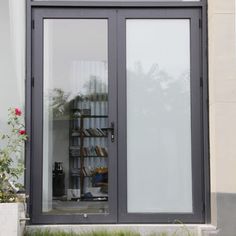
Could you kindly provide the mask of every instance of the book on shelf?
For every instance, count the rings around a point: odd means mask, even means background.
[[[105,147],[103,147],[101,148],[103,153],[105,157],[108,157],[108,153]]]
[[[87,174],[85,167],[83,165],[82,171],[84,176],[88,176],[88,172]]]
[[[107,156],[107,152],[106,152],[105,148],[103,148],[97,145],[95,148],[96,150],[97,155],[103,157]]]
[[[88,128],[86,129],[81,130],[79,129],[74,129],[72,132],[72,136],[81,136],[81,134],[86,137],[94,136],[97,137],[103,137],[107,135],[106,132],[105,133],[102,129],[98,128]]]
[[[99,128],[97,128],[98,133],[99,131],[100,136],[106,136],[105,132],[104,132]]]
[[[86,128],[84,131],[83,131],[85,136],[90,136],[90,134]]]
[[[89,136],[94,136],[99,137],[106,136],[106,135],[101,129],[97,128],[90,128],[85,130],[89,133]]]
[[[86,129],[86,130],[89,134],[89,136],[94,136],[92,128],[88,128],[90,129]]]
[[[70,152],[72,156],[77,156],[90,157],[90,156],[94,157],[98,156],[99,157],[107,157],[108,155],[107,149],[98,145],[95,146],[85,147],[80,148],[82,147],[78,146],[71,146],[70,148]]]
[[[100,155],[98,146],[95,147],[96,153],[97,156],[101,156],[101,153]]]
[[[98,130],[94,128],[93,130],[94,136],[101,136],[101,135]]]

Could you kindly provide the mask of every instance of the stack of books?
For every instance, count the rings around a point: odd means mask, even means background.
[[[73,147],[73,145],[70,149],[71,155],[74,156],[93,156],[104,157],[108,157],[108,155],[107,148],[96,145],[97,146],[85,147],[81,148],[76,146]]]
[[[89,129],[78,130],[74,130],[73,129],[72,136],[81,136],[81,134],[86,137],[102,137],[107,136],[106,131],[105,133],[102,129],[98,128],[87,128]]]

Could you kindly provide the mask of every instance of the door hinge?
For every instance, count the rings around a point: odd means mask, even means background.
[[[203,201],[202,206],[202,212],[204,215],[205,211],[205,203]]]
[[[203,77],[200,77],[200,87],[203,87]]]
[[[31,86],[34,87],[34,81],[35,81],[34,77],[31,77]]]
[[[32,29],[35,29],[35,22],[36,21],[32,20]]]
[[[202,19],[199,19],[199,28],[202,28]]]

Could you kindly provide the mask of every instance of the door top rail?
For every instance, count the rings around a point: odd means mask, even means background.
[[[190,2],[182,1],[50,1],[42,0],[38,1],[34,1],[28,0],[28,3],[33,7],[93,7],[122,8],[126,8],[130,7],[134,8],[138,8],[143,7],[141,8],[160,7],[174,7],[172,8],[181,7],[204,7],[206,4],[206,0],[196,1],[188,1]]]

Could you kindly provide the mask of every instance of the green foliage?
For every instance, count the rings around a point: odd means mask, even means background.
[[[48,230],[36,230],[34,231],[29,231],[25,232],[24,236],[78,236],[74,233],[68,233],[59,231],[57,232],[52,232]]]
[[[180,236],[178,235],[185,236],[196,236],[196,234],[191,232],[185,224],[183,224],[183,222],[179,220],[175,220],[176,225],[177,224],[179,224],[182,226],[176,230],[172,235],[173,236]]]
[[[96,231],[81,233],[66,232],[60,231],[55,232],[47,230],[33,230],[35,231],[30,231],[26,232],[24,236],[141,236],[141,234],[137,232],[129,231]],[[172,233],[163,232],[157,233],[152,233],[147,236],[150,236],[194,236],[196,235],[192,233],[188,230],[186,226],[181,226],[176,232]]]
[[[152,233],[148,236],[169,236],[169,234],[165,232],[162,232],[158,233]]]
[[[20,110],[16,108],[10,108],[8,111],[8,122],[7,122],[9,130],[8,132],[4,134],[0,132],[0,203],[10,202],[14,202],[18,200],[17,195],[17,189],[23,187],[16,182],[24,171],[24,164],[22,160],[21,155],[23,148],[24,143],[27,138],[24,125],[22,114]]]
[[[26,231],[25,236],[140,236],[140,234],[135,232],[127,231],[113,231],[115,232],[107,231],[97,231],[81,233],[66,232],[60,231],[56,232],[52,232],[48,230],[44,231],[45,230],[37,230],[33,231],[27,232]]]
[[[60,118],[69,114],[69,99],[70,93],[65,93],[62,89],[58,88],[54,88],[56,89],[53,89],[50,95],[50,105],[53,111],[54,118]]]

